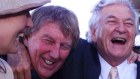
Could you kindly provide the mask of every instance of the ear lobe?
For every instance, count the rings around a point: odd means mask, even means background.
[[[25,37],[24,42],[25,46],[28,47],[28,39],[26,38]]]
[[[97,40],[96,36],[97,38],[96,33],[96,29],[95,28],[91,28],[90,33],[91,31],[91,37],[93,42],[96,42]]]

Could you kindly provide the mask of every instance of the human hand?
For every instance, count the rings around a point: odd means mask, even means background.
[[[138,54],[138,58],[137,58],[139,62],[140,60],[140,46],[136,46],[132,49]]]
[[[140,54],[138,54],[138,61],[140,61]]]
[[[23,44],[20,43],[18,46],[18,50],[16,54],[8,54],[7,57],[7,62],[9,63],[13,70],[14,75],[14,79],[31,79],[31,68],[30,64],[31,64],[27,49],[26,48]]]
[[[138,54],[132,50],[130,55],[127,60],[129,64],[135,62],[138,58],[140,61],[140,54]]]

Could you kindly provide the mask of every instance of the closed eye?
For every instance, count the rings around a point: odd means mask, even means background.
[[[60,47],[61,49],[66,50],[70,50],[72,46],[71,44],[62,43]]]
[[[53,44],[55,42],[53,40],[49,39],[44,39],[45,43],[49,44]]]
[[[49,44],[53,44],[55,41],[51,38],[49,36],[45,35],[45,37],[44,35],[42,39],[44,43]]]
[[[125,25],[130,26],[134,26],[134,22],[133,19],[129,18],[125,20],[124,23]]]
[[[111,15],[107,17],[106,18],[106,23],[108,24],[112,24],[110,25],[118,23],[118,21],[116,17]]]
[[[116,24],[118,22],[114,20],[108,20],[107,23],[110,24]]]
[[[125,23],[125,25],[130,26],[134,26],[134,23]]]

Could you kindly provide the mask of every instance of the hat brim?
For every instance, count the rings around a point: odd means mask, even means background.
[[[0,7],[0,15],[12,14],[15,13],[20,12],[26,10],[30,10],[41,6],[47,3],[51,2],[51,0],[3,0],[5,1],[0,3],[1,4]]]

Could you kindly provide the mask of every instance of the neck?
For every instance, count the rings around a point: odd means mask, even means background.
[[[101,54],[100,54],[103,59],[113,67],[118,66],[119,65],[127,59],[127,57],[114,57],[112,56],[108,57],[110,56],[105,56]]]

